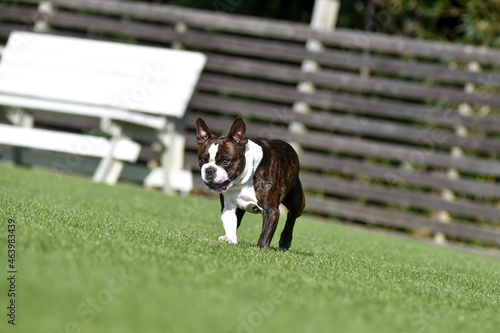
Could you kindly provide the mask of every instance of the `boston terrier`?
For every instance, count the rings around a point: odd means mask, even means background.
[[[280,213],[279,207],[282,203],[288,210],[287,219],[279,243],[280,250],[288,250],[291,244],[294,225],[297,218],[301,215],[305,205],[305,200],[299,176],[299,159],[293,148],[284,141],[259,138],[248,139],[246,135],[246,126],[243,120],[239,118],[235,119],[227,136],[223,137],[214,136],[202,119],[198,118],[196,123],[197,131],[198,155],[202,179],[212,192],[220,194],[221,214],[225,235],[220,237],[218,241],[237,244],[237,237],[236,233],[245,212],[261,213],[263,217],[263,225],[257,246],[268,249],[278,224]]]

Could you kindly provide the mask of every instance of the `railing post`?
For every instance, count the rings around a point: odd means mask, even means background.
[[[180,34],[183,34],[187,32],[189,28],[188,27],[186,23],[179,21],[181,22],[177,22],[175,26],[175,31]],[[173,49],[184,50],[185,48],[183,44],[181,42],[177,41],[173,41],[171,47]]]
[[[54,15],[55,11],[54,5],[53,2],[49,1],[43,1],[39,3],[38,8],[38,13],[36,21],[34,22],[34,26],[33,30],[36,32],[40,32],[44,33],[49,32],[50,28],[49,21],[48,23],[48,18],[53,15]]]
[[[449,212],[442,210],[438,210],[433,213],[433,218],[442,223],[448,223],[452,220]],[[473,113],[473,109],[470,104],[463,103],[458,106],[458,113],[463,116],[468,116]],[[455,201],[455,193],[449,189],[442,189],[439,194],[442,199],[446,201]],[[454,129],[456,135],[462,137],[468,137],[468,129],[461,124],[457,124]],[[451,149],[450,153],[453,158],[463,158],[463,149],[454,145]],[[461,177],[457,169],[453,168],[449,168],[446,172],[446,177],[452,179],[457,179]],[[480,63],[473,61],[467,64],[467,70],[471,72],[479,72],[481,69]],[[443,244],[447,242],[445,235],[439,231],[434,237],[434,241],[439,244]],[[475,90],[475,84],[469,82],[465,84],[464,90],[469,94],[473,94]]]
[[[330,31],[334,30],[337,21],[338,13],[340,6],[340,0],[316,0],[313,11],[310,27],[313,29],[323,31]],[[320,70],[320,67],[316,61],[304,59],[301,68],[303,72],[316,72]],[[323,46],[321,41],[312,39],[307,41],[306,45],[306,49],[311,52],[323,52]],[[315,90],[314,84],[309,81],[303,81],[298,84],[297,88],[299,92],[306,93],[313,93]],[[310,112],[310,106],[306,103],[302,101],[296,101],[293,106],[293,111],[297,113],[306,113]],[[289,131],[293,133],[302,133],[306,131],[305,126],[299,122],[292,121],[289,125]],[[292,142],[292,144],[297,151],[302,150],[299,144]]]

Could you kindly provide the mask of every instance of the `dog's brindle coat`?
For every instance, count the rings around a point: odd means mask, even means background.
[[[280,215],[279,205],[283,204],[288,210],[287,219],[279,243],[280,250],[288,250],[291,244],[294,225],[297,218],[301,215],[305,205],[305,200],[300,180],[298,176],[299,170],[299,162],[297,154],[291,146],[282,140],[270,140],[263,138],[247,139],[246,134],[246,127],[243,121],[239,118],[235,120],[227,137],[219,137],[212,135],[208,127],[200,117],[197,121],[198,154],[200,161],[200,169],[206,164],[209,148],[219,144],[215,160],[217,164],[228,163],[230,167],[225,168],[229,179],[233,181],[238,179],[238,176],[244,172],[246,167],[245,152],[248,148],[249,140],[259,146],[262,150],[262,159],[254,171],[253,182],[253,187],[257,201],[257,206],[236,208],[237,228],[240,226],[245,210],[255,213],[261,212],[263,216],[263,223],[258,245],[263,248],[268,248],[276,230]],[[220,192],[221,212],[224,212],[226,190],[231,192],[226,183],[222,184],[211,183],[207,185],[215,192]]]

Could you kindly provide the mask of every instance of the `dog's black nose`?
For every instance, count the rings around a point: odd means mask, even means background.
[[[209,180],[213,180],[215,177],[216,169],[214,167],[210,167],[208,168],[207,168],[205,172],[206,176]]]

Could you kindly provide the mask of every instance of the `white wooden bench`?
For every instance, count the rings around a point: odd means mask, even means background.
[[[0,62],[0,106],[8,107],[7,118],[13,123],[0,126],[0,145],[44,150],[102,158],[94,174],[94,180],[98,182],[116,183],[125,162],[136,162],[141,147],[132,141],[135,133],[150,129],[165,147],[162,157],[162,171],[154,170],[155,183],[162,183],[165,190],[188,189],[192,180],[183,173],[184,151],[184,121],[186,109],[206,60],[205,56],[200,53],[57,36],[23,32],[13,32],[3,50]],[[33,120],[27,110],[33,110],[97,118],[101,120],[101,127],[111,138],[95,138],[85,135],[25,128],[32,126]],[[77,145],[92,141],[99,147],[84,153],[78,152]]]

